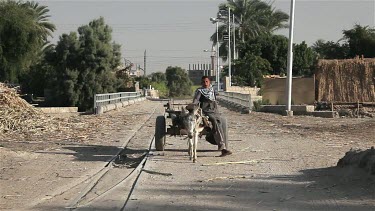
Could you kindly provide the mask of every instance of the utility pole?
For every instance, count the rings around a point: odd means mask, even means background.
[[[235,61],[236,59],[236,45],[235,30],[235,16],[234,13],[232,17],[233,17],[232,23],[233,21],[232,27],[233,25],[233,57]],[[235,68],[233,68],[233,72],[235,73]]]
[[[241,29],[240,33],[241,31],[242,42],[244,43],[245,42],[243,28],[242,29],[243,25],[243,17],[241,13],[241,18],[240,22],[241,20],[240,25],[240,31]]]
[[[146,49],[144,52],[144,69],[143,67],[144,71],[144,76],[148,75],[146,73]]]
[[[211,61],[210,68],[209,68],[211,71],[210,75],[213,76],[215,75],[215,79],[216,81],[216,76],[215,71],[216,73],[215,64],[215,59],[216,53],[215,48],[216,47],[212,46],[211,55]]]
[[[220,57],[219,52],[219,38],[218,25],[219,25],[217,20],[216,23],[216,42],[217,40],[216,45],[216,54],[217,64],[216,69],[217,67],[216,72],[216,77],[217,87],[218,91],[222,91],[220,89],[220,60],[219,55]]]
[[[232,83],[231,82],[231,16],[230,9],[228,6],[228,65],[229,69],[228,73],[229,77],[229,85],[230,87]]]
[[[235,16],[233,13],[233,21],[232,19],[233,23],[233,58],[235,61],[236,57],[236,44],[235,29]]]
[[[291,0],[290,19],[289,35],[288,52],[287,74],[287,81],[286,88],[287,86],[287,91],[286,96],[287,94],[286,110],[287,116],[293,116],[293,112],[291,109],[292,86],[292,77],[293,57],[293,42],[294,22],[294,16],[295,4],[295,0]]]

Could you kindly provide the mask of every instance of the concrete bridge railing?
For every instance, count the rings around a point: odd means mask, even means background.
[[[218,101],[224,103],[226,106],[231,108],[240,110],[246,113],[250,113],[252,110],[254,101],[262,100],[262,96],[252,96],[251,94],[247,94],[232,92],[219,92],[219,94],[217,97]]]
[[[94,100],[94,113],[97,114],[101,114],[105,112],[127,106],[128,105],[136,103],[134,102],[142,101],[146,99],[147,98],[143,97],[142,92],[120,92],[116,93],[96,94],[95,93]]]

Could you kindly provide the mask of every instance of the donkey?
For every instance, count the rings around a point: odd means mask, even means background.
[[[191,108],[192,106],[187,106],[189,107],[187,112],[183,107],[182,110],[182,116],[181,114],[183,127],[186,129],[188,137],[188,151],[190,159],[191,160],[195,163],[197,159],[197,146],[199,133],[203,131],[204,127],[201,125],[203,120],[202,113],[202,111],[200,107],[195,106],[194,105],[192,110]]]

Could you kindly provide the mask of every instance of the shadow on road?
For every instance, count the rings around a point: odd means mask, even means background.
[[[93,145],[82,145],[78,146],[66,146],[61,148],[61,151],[42,151],[37,153],[51,154],[55,154],[72,155],[75,157],[74,160],[79,161],[101,161],[106,162],[110,160],[120,149],[121,148],[113,146]]]
[[[163,151],[176,152],[186,152],[187,154],[188,150],[188,149],[166,149]],[[218,152],[218,150],[210,150],[204,149],[206,150],[201,150],[197,149],[197,152]]]
[[[340,168],[332,167],[333,168],[311,169],[303,170],[297,175],[258,176],[254,175],[250,176],[242,174],[240,175],[235,175],[231,178],[209,178],[208,180],[200,181],[189,185],[169,182],[167,187],[163,184],[162,180],[153,181],[153,186],[143,186],[138,188],[138,192],[134,195],[125,210],[241,210],[355,210],[374,210],[375,204],[375,177],[370,176],[359,169]],[[155,196],[150,200],[144,200],[149,195]],[[148,193],[146,197],[142,194]]]

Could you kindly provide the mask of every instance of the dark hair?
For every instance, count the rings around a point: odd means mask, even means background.
[[[207,78],[208,79],[211,81],[209,77],[210,76],[202,76],[201,80],[203,81],[203,80]]]

